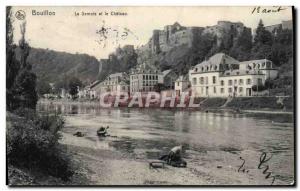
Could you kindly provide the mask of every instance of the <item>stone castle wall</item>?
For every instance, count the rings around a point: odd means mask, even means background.
[[[163,30],[154,30],[152,36],[147,44],[141,47],[140,46],[140,51],[149,51],[153,53],[165,52],[168,51],[174,47],[182,45],[186,45],[189,47],[191,47],[195,38],[198,34],[205,33],[210,33],[216,35],[218,40],[218,45],[220,44],[222,39],[227,35],[232,35],[232,38],[235,38],[243,32],[243,30],[249,30],[251,33],[251,29],[244,27],[243,23],[239,22],[235,23],[227,21],[218,21],[217,25],[205,27],[186,27],[182,26],[177,22],[172,25],[165,26]]]

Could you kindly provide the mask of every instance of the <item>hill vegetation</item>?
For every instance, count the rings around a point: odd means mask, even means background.
[[[183,45],[172,48],[166,52],[153,53],[145,51],[134,50],[130,45],[122,48],[117,48],[115,52],[111,53],[107,59],[97,60],[95,57],[84,54],[73,54],[44,49],[31,48],[28,58],[28,63],[32,65],[32,70],[37,74],[37,83],[55,83],[58,89],[62,87],[67,88],[68,80],[75,77],[81,80],[82,84],[86,85],[96,80],[104,80],[108,74],[119,72],[129,72],[129,70],[137,65],[137,63],[148,62],[160,68],[161,70],[172,69],[179,74],[187,74],[190,67],[195,65],[208,58],[214,54],[220,52],[225,53],[240,61],[255,59],[270,59],[280,71],[280,77],[272,82],[276,88],[292,88],[293,74],[293,31],[286,29],[279,29],[275,34],[266,30],[262,21],[257,25],[255,37],[245,30],[244,34],[241,34],[237,39],[233,40],[225,36],[217,46],[217,37],[212,34],[201,33],[194,39],[192,47]]]

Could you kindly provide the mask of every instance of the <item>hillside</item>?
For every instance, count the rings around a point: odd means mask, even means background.
[[[72,77],[76,77],[80,79],[85,85],[90,83],[96,80],[103,80],[108,75],[112,73],[119,72],[127,72],[131,68],[135,66],[137,62],[137,56],[133,47],[129,45],[118,49],[114,52],[110,54],[108,59],[104,59],[98,60],[93,56],[85,54],[74,54],[45,49],[35,48],[31,48],[28,58],[28,61],[32,66],[33,71],[35,72],[37,76],[39,81],[43,81],[49,83],[56,83],[64,81]],[[19,58],[19,49],[16,50],[17,58]]]
[[[72,54],[64,52],[60,52],[46,49],[35,48],[31,48],[30,53],[28,57],[28,61],[32,66],[33,70],[36,74],[39,79],[45,81],[54,83],[63,78],[63,76],[76,76],[84,82],[88,82],[93,81],[98,77],[99,66],[99,62],[95,57],[84,54]],[[18,49],[17,54],[18,56]]]
[[[205,33],[201,30],[190,33],[190,43],[174,44],[170,42],[163,42],[167,44],[158,44],[155,46],[163,46],[157,49],[152,49],[155,44],[151,43],[154,38],[149,38],[149,43],[141,48],[135,49],[133,45],[127,45],[121,48],[118,48],[105,59],[97,60],[95,57],[84,54],[73,54],[45,49],[32,48],[27,61],[32,65],[34,71],[37,75],[39,80],[49,83],[60,83],[65,84],[69,78],[74,76],[80,79],[85,85],[95,80],[104,80],[107,75],[117,72],[128,72],[139,63],[146,62],[155,65],[162,70],[172,69],[179,74],[187,74],[190,67],[195,65],[215,54],[221,52],[225,53],[240,61],[266,58],[272,61],[280,72],[280,78],[271,82],[273,88],[281,88],[292,87],[293,55],[293,31],[285,29],[278,29],[276,34],[271,32],[267,31],[261,21],[258,26],[256,36],[253,37],[249,30],[243,30],[238,33],[235,31],[228,31],[226,28],[219,31],[220,37],[213,33]],[[229,35],[234,32],[235,36]]]

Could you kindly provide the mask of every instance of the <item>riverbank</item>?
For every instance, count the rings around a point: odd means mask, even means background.
[[[261,153],[247,147],[245,148],[228,144],[224,146],[216,144],[216,140],[211,143],[208,147],[204,145],[207,140],[201,138],[196,142],[201,145],[200,148],[194,147],[193,137],[190,137],[195,133],[187,134],[190,146],[185,147],[183,157],[187,162],[187,168],[178,168],[167,166],[163,169],[150,169],[148,162],[153,159],[157,159],[157,157],[168,152],[176,143],[168,139],[173,134],[178,136],[177,141],[181,141],[179,134],[168,130],[164,136],[164,131],[150,134],[147,130],[140,132],[134,129],[123,128],[119,129],[113,122],[109,131],[111,136],[102,138],[97,137],[96,132],[98,126],[106,125],[108,121],[100,120],[99,122],[91,119],[88,115],[79,118],[75,115],[69,115],[65,117],[65,126],[61,131],[62,138],[59,142],[67,148],[67,152],[72,154],[73,163],[76,164],[76,169],[74,174],[70,180],[66,181],[39,173],[14,168],[8,172],[12,171],[13,177],[9,175],[9,179],[13,181],[14,185],[79,185],[83,186],[92,185],[104,186],[117,185],[153,186],[162,185],[241,185],[271,185],[271,179],[266,179],[264,174],[257,167]],[[288,172],[291,173],[289,169],[282,170],[274,169],[274,164],[287,164],[274,156],[269,166],[275,174],[281,174],[284,178],[276,179],[274,185],[288,185],[289,181],[292,177],[287,179],[283,174]],[[83,132],[85,137],[77,137],[72,135],[78,131]],[[162,144],[157,137],[158,133],[165,137]],[[239,171],[240,167],[247,168],[248,172]],[[246,160],[246,165],[242,166],[243,161],[240,157]],[[235,137],[236,141],[244,139],[245,138]],[[215,139],[220,140],[218,135],[214,135]],[[202,131],[202,133],[209,135],[208,132]],[[254,136],[248,133],[248,137]],[[294,163],[289,160],[289,164]]]
[[[294,163],[293,138],[293,120],[283,115],[258,115],[258,117],[248,114],[236,114],[229,112],[204,112],[174,111],[163,109],[150,110],[134,108],[96,109],[92,106],[81,107],[78,103],[71,107],[67,106],[60,108],[55,103],[44,105],[38,105],[38,112],[60,111],[65,121],[64,126],[59,132],[61,136],[60,145],[66,148],[66,153],[71,154],[72,162],[75,166],[73,175],[67,182],[46,175],[19,169],[13,173],[15,177],[8,176],[17,184],[26,185],[30,184],[37,185],[91,185],[107,186],[112,185],[136,185],[140,186],[155,185],[271,185],[271,180],[266,178],[262,171],[257,167],[262,151],[273,157],[268,164],[271,171],[276,177],[275,185],[289,185],[293,179],[293,165],[285,165]],[[149,161],[168,153],[171,148],[180,144],[184,146],[183,158],[187,161],[187,168],[176,168],[167,165],[165,169],[149,169]],[[109,132],[111,136],[102,138],[98,137],[96,132],[99,127],[110,125]],[[72,136],[78,131],[84,133],[83,137]],[[238,171],[243,166],[248,172]],[[244,160],[246,164],[242,166]]]
[[[200,103],[200,107],[185,107],[181,108],[177,107],[163,107],[155,106],[145,107],[141,107],[141,109],[157,109],[157,108],[170,110],[174,110],[201,111],[224,112],[243,113],[254,113],[277,114],[293,114],[293,108],[294,106],[292,97],[240,97],[235,98],[200,98],[195,100],[195,103]],[[95,108],[112,109],[117,107],[101,107],[99,101],[83,100],[78,100],[60,99],[56,100],[40,99],[39,102],[41,104],[46,104],[71,105],[69,106],[76,105],[87,106]],[[133,108],[139,108],[136,104]],[[126,106],[122,106],[123,109]]]
[[[73,159],[81,164],[81,168],[80,172],[85,174],[88,182],[83,182],[84,185],[141,185],[145,186],[150,185],[271,185],[271,179],[266,179],[261,170],[257,169],[257,162],[261,153],[248,149],[231,148],[230,146],[218,149],[206,148],[202,150],[197,150],[190,148],[186,148],[183,155],[188,164],[186,168],[178,168],[167,166],[163,169],[150,169],[148,164],[149,160],[154,159],[158,156],[166,153],[174,143],[167,144],[161,149],[157,143],[152,146],[147,146],[149,141],[139,142],[145,139],[153,139],[140,134],[134,130],[126,129],[126,131],[122,131],[115,128],[110,128],[109,133],[113,136],[102,138],[96,137],[96,131],[93,131],[95,125],[101,125],[90,120],[88,117],[83,120],[79,120],[76,116],[68,116],[66,119],[66,126],[62,131],[62,139],[60,143],[65,145],[70,152],[74,153]],[[239,172],[242,162],[241,157],[247,160],[247,164],[245,167],[250,172]],[[82,137],[73,136],[73,132],[82,131],[86,135]],[[139,139],[132,140],[128,137],[129,133],[134,133]],[[286,184],[288,183],[278,179],[274,184]],[[138,149],[138,144],[146,144],[141,147],[148,147],[148,149]],[[132,151],[133,147],[137,147]]]

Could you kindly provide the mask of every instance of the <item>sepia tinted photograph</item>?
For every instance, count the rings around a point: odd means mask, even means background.
[[[6,6],[6,176],[8,186],[141,186],[146,187],[167,186],[295,186],[296,174],[295,137],[295,117],[296,104],[294,40],[295,36],[294,7],[290,6],[166,6],[162,7],[148,6]]]

